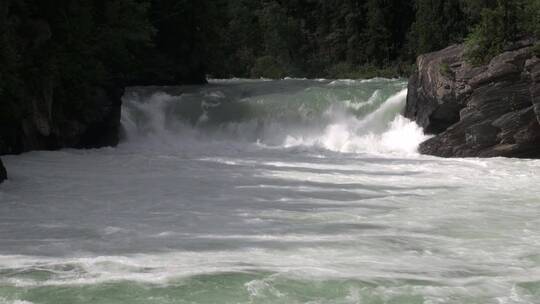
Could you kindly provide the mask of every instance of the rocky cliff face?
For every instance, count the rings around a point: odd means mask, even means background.
[[[27,96],[22,102],[26,108],[24,113],[20,119],[4,121],[0,121],[0,154],[9,154],[20,153],[33,150],[51,150],[65,147],[84,148],[90,148],[106,146],[112,146],[117,144],[120,124],[121,98],[124,89],[106,89],[99,87],[93,88],[94,93],[89,97],[77,101],[84,105],[76,109],[72,109],[64,103],[55,102],[55,93],[60,93],[53,88],[54,83],[43,83],[37,94]]]
[[[157,35],[155,43],[163,48],[158,50],[148,39],[153,39],[150,21],[144,5],[131,1],[120,4],[113,1],[93,1],[81,3],[70,1],[52,4],[45,1],[27,1],[5,0],[0,3],[0,154],[15,154],[33,150],[52,150],[66,147],[77,148],[92,148],[117,145],[120,125],[121,99],[125,86],[136,85],[194,83],[206,82],[202,55],[179,53],[178,49],[189,53],[198,50],[192,46],[184,51],[186,41],[173,30]],[[190,32],[190,38],[196,40],[201,38]],[[107,14],[93,14],[98,12],[107,11]]]
[[[5,167],[4,167],[2,162],[0,158],[0,183],[1,183],[5,180],[7,179],[7,173]]]
[[[1,0],[0,8],[0,154],[16,154],[33,150],[53,150],[67,147],[74,148],[93,148],[116,145],[119,139],[121,100],[125,87],[133,85],[196,83],[205,83],[205,50],[207,46],[201,39],[205,34],[194,31],[200,25],[192,20],[187,21],[190,27],[179,33],[171,28],[184,23],[183,15],[170,18],[162,18],[162,14],[170,14],[168,7],[160,8],[161,1],[152,1],[152,8],[137,1],[68,1],[62,2]],[[154,33],[154,22],[158,33]]]
[[[405,116],[416,121],[426,132],[435,136],[420,145],[420,153],[446,157],[540,157],[540,59],[535,53],[532,41],[521,41],[493,59],[485,66],[473,67],[464,60],[464,45],[455,45],[440,51],[420,56],[417,61],[417,71],[410,79]]]
[[[38,18],[22,18],[13,37],[7,37],[10,7],[7,1],[0,6],[0,28],[2,32],[0,39],[9,51],[0,52],[0,57],[6,65],[13,64],[9,69],[0,71],[6,79],[0,91],[0,155],[26,152],[32,150],[50,150],[64,147],[87,148],[115,145],[118,141],[118,134],[123,87],[119,84],[107,84],[89,79],[84,81],[69,81],[69,77],[55,72],[59,69],[54,66],[61,56],[50,51],[59,47],[54,40],[53,28],[47,20]],[[18,66],[13,63],[15,59],[19,60]],[[8,57],[12,53],[19,55]]]

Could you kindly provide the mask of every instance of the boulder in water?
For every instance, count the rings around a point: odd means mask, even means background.
[[[464,59],[464,45],[454,45],[440,51],[420,56],[417,61],[417,70],[410,80],[405,116],[417,122],[428,133],[436,135],[420,145],[420,153],[446,157],[525,157],[536,158],[540,157],[540,59],[534,54],[532,41],[523,41],[511,49],[494,58],[487,65],[474,67]]]

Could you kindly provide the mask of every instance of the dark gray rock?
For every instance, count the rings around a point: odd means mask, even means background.
[[[111,82],[106,84],[89,81],[79,88],[74,88],[53,75],[47,60],[48,52],[53,35],[50,24],[45,20],[39,19],[29,19],[21,22],[19,37],[21,48],[25,50],[27,56],[35,62],[30,61],[28,65],[32,65],[25,80],[20,94],[13,94],[9,100],[2,100],[4,106],[0,105],[0,141],[0,154],[16,154],[33,150],[53,150],[66,147],[79,148],[93,148],[116,145],[119,140],[121,105],[121,100],[124,90],[124,84]]]
[[[0,158],[0,183],[1,183],[5,180],[7,179],[7,173],[5,168]]]
[[[41,84],[40,96],[30,96],[22,102],[28,106],[28,112],[19,120],[8,122],[0,121],[0,154],[16,154],[34,150],[53,150],[66,147],[79,148],[95,148],[107,146],[115,146],[119,140],[122,89],[107,89],[99,87],[94,87],[94,93],[78,101],[84,106],[73,109],[66,106],[66,101],[52,98],[56,92],[52,88],[54,84],[48,84],[45,76]]]
[[[440,51],[420,56],[417,61],[417,71],[410,79],[405,116],[417,122],[426,132],[435,136],[420,145],[420,153],[446,157],[540,157],[540,59],[533,54],[532,41],[525,41],[492,59],[486,66],[473,67],[464,60],[464,45],[455,45]]]

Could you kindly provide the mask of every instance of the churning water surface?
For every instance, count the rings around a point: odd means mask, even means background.
[[[503,159],[443,159],[416,154],[417,145],[427,138],[417,125],[400,116],[406,97],[406,82],[399,80],[288,80],[276,81],[216,80],[202,87],[131,88],[124,97],[122,120],[125,138],[117,148],[39,152],[3,157],[12,179],[0,186],[0,304],[145,303],[430,303],[540,303],[540,161]]]

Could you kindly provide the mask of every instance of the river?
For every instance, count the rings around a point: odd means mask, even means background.
[[[417,145],[427,138],[416,124],[400,116],[406,100],[406,81],[381,79],[363,80],[312,80],[290,79],[278,81],[213,80],[206,86],[130,88],[124,97],[122,113],[123,139],[119,147],[88,150],[39,151],[3,158],[11,179],[0,186],[0,304],[157,303],[372,303],[380,304],[445,303],[540,303],[540,161],[509,159],[444,159],[416,154]]]

